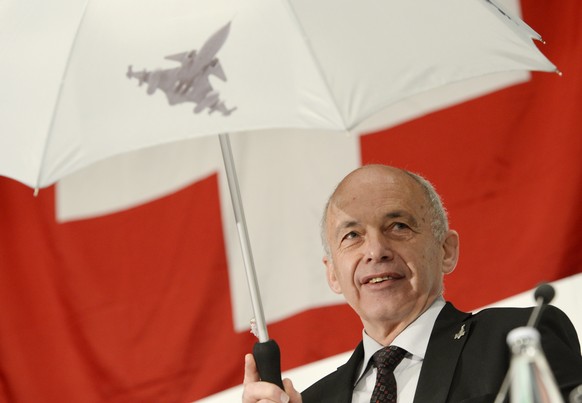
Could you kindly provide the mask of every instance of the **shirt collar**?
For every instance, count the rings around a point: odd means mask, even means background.
[[[419,360],[423,360],[425,355],[433,326],[440,312],[445,305],[444,297],[440,296],[432,303],[430,307],[398,335],[390,345],[401,347],[408,352],[407,357],[412,356]],[[364,358],[359,375],[356,379],[361,377],[368,367],[369,362],[374,353],[380,349],[385,347],[373,339],[363,330],[363,336]]]

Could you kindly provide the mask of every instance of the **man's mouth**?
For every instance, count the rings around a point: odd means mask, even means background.
[[[390,280],[396,280],[402,277],[400,276],[395,276],[387,275],[385,276],[373,277],[366,282],[369,284],[375,284]]]

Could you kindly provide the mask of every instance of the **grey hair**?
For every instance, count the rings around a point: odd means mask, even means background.
[[[429,212],[431,220],[431,229],[435,238],[439,243],[443,240],[449,228],[448,216],[447,211],[440,196],[433,185],[425,178],[418,174],[403,170],[401,170],[415,180],[421,187],[424,192],[426,197],[429,202]]]
[[[431,230],[437,242],[442,242],[446,234],[449,229],[449,225],[447,211],[441,198],[432,184],[421,175],[402,169],[396,168],[407,175],[420,185],[429,204],[429,214],[431,221]],[[334,190],[328,199],[325,205],[320,225],[320,234],[324,251],[327,257],[331,257],[330,249],[327,240],[326,231],[328,211],[330,205],[339,187],[343,181],[343,179]]]

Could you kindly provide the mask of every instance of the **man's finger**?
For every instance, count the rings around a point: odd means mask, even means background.
[[[259,375],[254,358],[252,354],[245,354],[245,364],[243,384],[254,382],[258,382],[260,379]]]
[[[287,378],[283,379],[283,384],[285,388],[285,391],[290,398],[289,402],[294,403],[301,403],[302,399],[301,395],[294,387],[291,380]]]
[[[260,382],[260,378],[253,355],[251,354],[245,354],[245,370],[243,384],[244,384],[243,393],[243,403],[267,402],[284,403],[290,402],[290,398],[289,395],[273,384],[265,382]]]

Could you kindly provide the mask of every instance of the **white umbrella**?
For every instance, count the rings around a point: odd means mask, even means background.
[[[268,341],[262,313],[242,208],[226,133],[279,128],[302,128],[350,131],[372,114],[401,99],[445,84],[491,73],[514,70],[555,71],[555,67],[539,52],[531,38],[540,39],[529,27],[489,0],[357,0],[172,0],[149,2],[100,0],[79,2],[70,0],[22,2],[4,2],[0,11],[0,40],[6,62],[0,66],[2,85],[0,125],[0,173],[38,189],[52,184],[66,175],[99,160],[125,152],[204,135],[220,134],[247,268],[260,339]]]
[[[403,98],[451,82],[495,72],[514,70],[556,70],[530,39],[538,36],[520,21],[486,0],[359,0],[169,0],[161,2],[52,0],[4,1],[0,10],[0,42],[2,47],[0,129],[0,173],[38,189],[52,184],[62,177],[107,156],[202,135],[279,128],[297,128],[349,130],[375,112]],[[200,99],[174,104],[163,92],[164,84],[147,83],[152,89],[159,89],[147,97],[145,85],[138,88],[142,68],[148,71],[180,69],[185,76],[198,73],[208,80],[210,92],[199,88]],[[188,71],[188,54],[198,65]],[[213,46],[212,35],[219,37]]]

